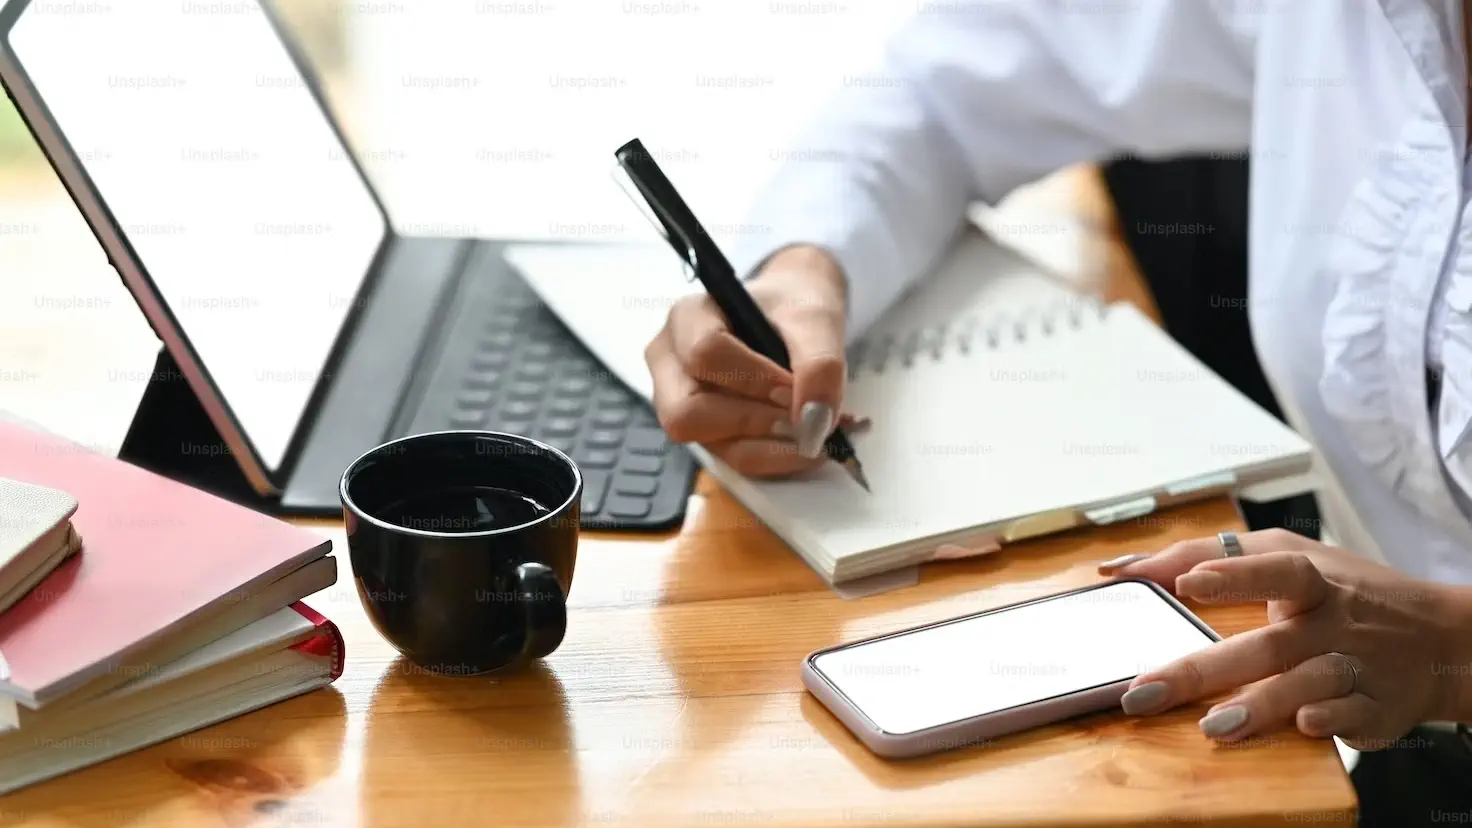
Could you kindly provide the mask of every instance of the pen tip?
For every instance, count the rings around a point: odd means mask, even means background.
[[[850,475],[856,482],[868,492],[872,493],[872,490],[857,460],[851,459],[844,464]]]

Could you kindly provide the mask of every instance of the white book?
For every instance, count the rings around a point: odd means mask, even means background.
[[[139,676],[103,694],[73,704],[61,703],[36,711],[27,710],[19,726],[0,733],[0,794],[8,793],[210,725],[329,684],[341,673],[343,643],[336,627],[300,602],[271,614],[173,662]]]
[[[1030,536],[1140,517],[1165,506],[1226,493],[1272,498],[1311,489],[1311,447],[1304,439],[1204,366],[1130,303],[1104,304],[1075,290],[977,232],[969,232],[942,263],[852,347],[845,409],[873,420],[868,429],[849,436],[873,489],[866,495],[835,463],[810,476],[780,480],[749,480],[693,446],[702,466],[830,582],[839,583],[932,560],[943,544],[988,551]],[[549,245],[515,245],[507,257],[560,319],[616,376],[647,400],[653,392],[642,352],[678,296],[703,289],[689,280],[674,253],[663,245]]]
[[[79,507],[77,499],[67,492],[51,487],[0,477],[0,614],[12,607],[81,547],[81,538],[70,521]]]

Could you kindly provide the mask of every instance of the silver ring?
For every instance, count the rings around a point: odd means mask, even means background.
[[[1227,558],[1241,557],[1243,554],[1243,550],[1235,533],[1228,531],[1218,533],[1217,538],[1222,549],[1222,557]]]
[[[1350,674],[1352,679],[1351,687],[1342,695],[1345,696],[1353,695],[1357,690],[1360,677],[1360,671],[1354,660],[1345,654],[1335,651],[1325,654],[1336,657],[1349,667]]]

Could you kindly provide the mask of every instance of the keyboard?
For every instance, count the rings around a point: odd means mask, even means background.
[[[425,396],[435,404],[416,418],[415,430],[478,429],[506,432],[540,440],[568,454],[578,464],[584,480],[581,528],[610,531],[656,531],[681,524],[699,465],[681,445],[670,442],[650,407],[596,360],[523,281],[502,265],[472,260],[466,286],[447,335],[432,390]]]

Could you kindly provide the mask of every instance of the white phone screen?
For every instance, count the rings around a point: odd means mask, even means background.
[[[1124,680],[1211,645],[1214,639],[1149,586],[1136,580],[1115,583],[830,651],[813,658],[814,669],[884,732],[904,735]]]

